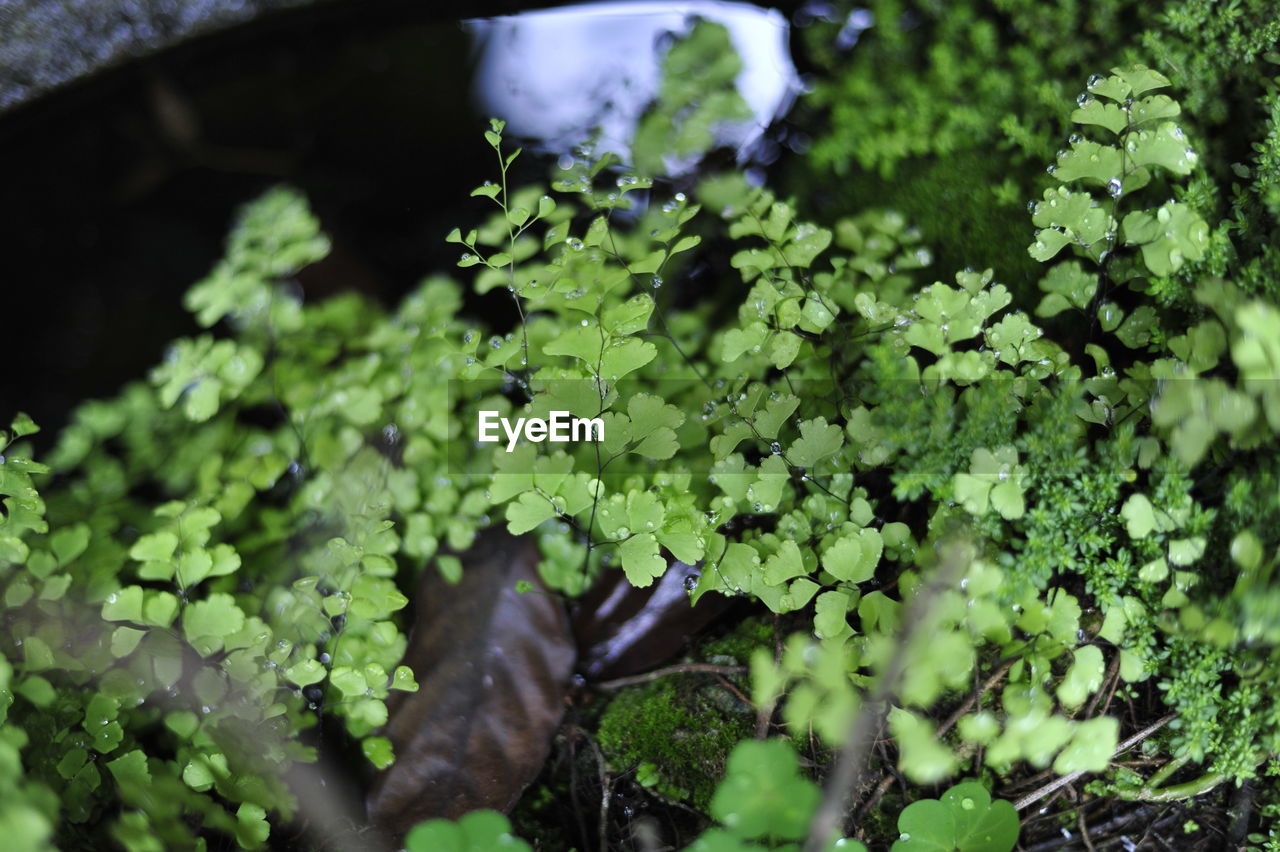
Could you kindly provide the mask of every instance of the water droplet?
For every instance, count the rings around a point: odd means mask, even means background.
[[[650,284],[653,289],[657,289],[661,287],[664,283],[662,278],[658,275],[654,275],[651,279]]]
[[[1107,188],[1108,194],[1113,198],[1118,198],[1122,192],[1122,181],[1117,177],[1113,177],[1108,181]]]
[[[1091,90],[1103,82],[1104,78],[1102,74],[1094,74],[1089,77],[1087,83],[1087,88]]]

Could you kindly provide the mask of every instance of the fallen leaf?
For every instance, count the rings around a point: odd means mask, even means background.
[[[415,823],[431,818],[455,818],[481,807],[507,812],[541,769],[562,716],[576,654],[563,602],[546,591],[537,576],[538,550],[532,539],[494,530],[482,534],[462,559],[465,568],[457,585],[448,585],[430,565],[415,598],[416,614],[404,662],[411,667],[421,688],[415,693],[397,695],[389,704],[390,718],[382,733],[394,743],[395,763],[378,776],[366,801],[371,825],[399,840]],[[534,591],[517,593],[517,582],[531,583]]]
[[[579,648],[579,671],[590,680],[610,679],[647,671],[678,655],[691,639],[734,604],[734,600],[718,595],[704,596],[696,606],[691,605],[687,588],[689,582],[695,582],[700,570],[684,563],[673,562],[659,581],[644,588],[633,587],[621,572],[612,572],[577,603],[573,625]]]

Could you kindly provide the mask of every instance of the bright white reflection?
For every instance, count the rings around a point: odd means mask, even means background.
[[[789,52],[787,22],[779,12],[741,3],[695,0],[691,2],[653,2],[643,0],[577,5],[464,22],[473,39],[477,65],[473,86],[478,105],[485,114],[504,118],[513,133],[540,141],[548,149],[562,152],[583,141],[594,127],[600,130],[598,149],[624,155],[640,115],[658,91],[662,57],[672,36],[686,34],[699,17],[724,25],[744,63],[736,87],[755,114],[754,120],[720,128],[718,144],[737,149],[744,158],[772,121],[786,112],[799,89],[799,80]]]

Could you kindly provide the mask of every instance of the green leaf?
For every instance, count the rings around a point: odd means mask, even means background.
[[[790,394],[783,394],[776,397],[772,397],[767,401],[763,410],[756,413],[753,422],[755,429],[762,438],[769,440],[776,439],[783,425],[795,412],[800,404],[800,398]]]
[[[130,549],[129,556],[133,559],[141,561],[166,561],[171,559],[178,545],[178,537],[170,531],[161,531],[141,536]]]
[[[1105,77],[1101,75],[1096,75],[1088,81],[1087,90],[1092,93],[1120,102],[1127,98],[1132,92],[1132,87],[1122,78],[1118,76]]]
[[[1137,127],[1157,121],[1175,118],[1181,113],[1180,104],[1165,95],[1161,94],[1142,98],[1134,103],[1129,111],[1133,126]]]
[[[1105,665],[1101,651],[1094,645],[1080,647],[1074,651],[1072,664],[1063,680],[1057,688],[1056,695],[1065,708],[1073,710],[1082,706],[1089,696],[1101,688],[1105,671]]]
[[[828,591],[819,595],[815,603],[815,613],[814,622],[815,634],[821,639],[839,639],[853,634],[847,619],[851,599],[848,593],[841,591]]]
[[[815,294],[807,297],[801,311],[801,320],[799,324],[800,328],[806,331],[819,334],[825,331],[835,321],[834,308]]]
[[[184,610],[182,618],[183,632],[189,642],[205,655],[212,653],[222,648],[224,638],[234,634],[243,628],[246,617],[231,595],[224,593],[212,593],[206,600],[193,602]]]
[[[660,429],[675,430],[685,422],[685,414],[677,406],[666,403],[655,395],[639,393],[632,396],[627,402],[627,412],[631,425],[631,440],[639,440]]]
[[[115,778],[117,783],[124,787],[130,787],[140,793],[150,786],[152,779],[147,764],[146,756],[140,749],[134,749],[115,759],[107,762],[106,766]]]
[[[722,361],[733,362],[746,353],[756,353],[760,352],[770,331],[764,322],[754,322],[743,328],[737,328],[731,329],[724,335],[721,354]]]
[[[533,852],[528,844],[511,834],[510,824],[505,816],[490,810],[478,810],[465,814],[456,823],[441,819],[430,820],[419,824],[410,830],[403,841],[406,852],[492,852],[507,850],[514,852]]]
[[[270,825],[266,818],[266,811],[261,806],[246,802],[241,804],[236,811],[237,822],[236,833],[236,838],[242,847],[252,849],[260,847],[268,838],[270,834]]]
[[[199,549],[183,553],[178,559],[176,577],[180,586],[185,588],[196,584],[211,575],[213,560],[211,555],[207,550]]]
[[[1128,116],[1116,103],[1106,102],[1095,99],[1088,99],[1083,106],[1073,111],[1070,117],[1072,122],[1079,124],[1094,125],[1103,127],[1117,135],[1128,126]]]
[[[392,743],[388,738],[381,736],[371,736],[365,738],[361,743],[362,753],[378,770],[384,770],[393,764],[395,760]]]
[[[615,342],[605,348],[601,357],[599,374],[606,380],[612,382],[644,366],[656,357],[657,347],[652,343],[634,338],[629,338]]]
[[[1038,317],[1051,317],[1071,307],[1084,310],[1092,300],[1098,286],[1098,278],[1096,274],[1086,273],[1079,262],[1071,261],[1053,266],[1040,281],[1039,288],[1047,294],[1041,301],[1035,312]]]
[[[19,438],[38,433],[41,428],[24,412],[19,412],[12,420],[10,426],[10,430],[15,438]],[[4,449],[1,445],[0,449]]]
[[[1077,723],[1075,727],[1071,740],[1054,761],[1053,771],[1061,775],[1073,772],[1101,772],[1108,768],[1118,742],[1119,722],[1115,717],[1100,716]]]
[[[1188,175],[1198,162],[1198,155],[1189,145],[1181,128],[1173,122],[1165,122],[1153,130],[1142,130],[1130,134],[1125,144],[1125,148],[1133,165],[1140,167],[1147,166],[1160,166],[1177,175]]]
[[[822,555],[822,568],[840,580],[852,583],[859,583],[871,579],[881,556],[883,545],[880,533],[872,529],[862,529],[855,535],[846,535],[837,539]]]
[[[1124,67],[1111,68],[1111,72],[1122,80],[1128,90],[1127,94],[1131,94],[1136,97],[1154,89],[1171,86],[1170,79],[1140,63]]]
[[[843,432],[839,425],[828,425],[825,417],[818,417],[813,419],[799,422],[800,437],[787,448],[787,459],[793,464],[808,468],[812,466],[822,459],[834,454],[839,451],[843,444]]]
[[[957,835],[956,848],[962,852],[1009,852],[1017,843],[1019,831],[1019,821],[1012,803],[1004,800],[992,801],[988,792],[981,783],[970,781],[955,785],[944,794],[941,800],[951,808],[955,819]]]
[[[899,747],[899,763],[902,770],[909,778],[919,783],[934,783],[948,776],[954,771],[957,761],[950,748],[938,741],[933,723],[906,710],[896,707],[890,710],[889,725]]]
[[[1102,145],[1090,140],[1081,139],[1073,141],[1071,150],[1059,153],[1053,176],[1061,182],[1065,183],[1078,180],[1106,188],[1112,180],[1120,180],[1124,174],[1124,157],[1120,149],[1107,145]]]
[[[639,533],[633,535],[620,544],[619,551],[623,569],[629,582],[637,588],[643,588],[652,584],[653,580],[665,574],[667,562],[659,553],[657,538],[651,533]]]
[[[638,294],[620,305],[605,309],[601,317],[601,324],[607,332],[617,335],[635,334],[646,329],[655,305],[653,298],[646,294]]]
[[[764,564],[764,581],[771,585],[777,585],[806,573],[799,548],[793,540],[785,540],[779,546],[777,552],[768,558]]]
[[[122,626],[117,628],[112,632],[111,643],[111,654],[117,658],[126,656],[134,650],[145,635],[145,631]]]
[[[400,665],[394,671],[390,688],[401,691],[413,693],[418,691],[419,686],[415,679],[412,671],[408,666]]]
[[[143,622],[143,588],[134,585],[125,587],[108,595],[102,607],[102,619],[109,621],[126,621]]]
[[[1122,232],[1126,243],[1141,246],[1144,263],[1153,274],[1167,276],[1178,270],[1186,260],[1201,260],[1209,244],[1208,225],[1188,206],[1178,202],[1167,202],[1153,213],[1146,211],[1134,211],[1124,218]]]
[[[142,622],[148,625],[167,628],[171,625],[178,611],[178,600],[176,596],[168,592],[156,590],[147,590],[142,613]]]
[[[1003,800],[992,801],[989,793],[979,782],[968,781],[958,784],[949,789],[940,800],[922,799],[907,806],[899,816],[898,825],[901,836],[892,846],[892,852],[1009,852],[1017,842],[1019,827],[1017,815],[1011,803]]]
[[[891,846],[893,852],[954,852],[956,831],[953,809],[940,801],[932,799],[922,799],[907,806],[899,815],[898,826],[901,837]]]
[[[301,661],[285,670],[284,674],[287,679],[301,687],[308,686],[319,682],[325,678],[326,674],[325,667],[316,659],[307,659]]]
[[[1118,339],[1129,348],[1139,348],[1146,345],[1151,339],[1153,329],[1157,323],[1157,317],[1153,308],[1148,305],[1142,305],[1126,317],[1115,333]]]
[[[1011,479],[999,482],[992,487],[990,494],[991,505],[1003,517],[1007,520],[1018,520],[1024,515],[1025,507],[1021,485],[1016,481]]]
[[[779,333],[773,337],[769,351],[770,360],[779,370],[791,365],[799,355],[803,342],[801,337],[793,333]]]
[[[90,530],[87,524],[80,523],[75,525],[57,530],[51,537],[51,548],[58,561],[58,566],[65,566],[74,560],[86,550],[90,539]]]
[[[772,739],[762,741],[746,740],[735,746],[728,760],[724,777],[717,788],[710,804],[711,815],[739,837],[750,839],[769,837],[781,840],[799,840],[806,836],[810,819],[821,797],[817,786],[799,773],[794,751],[784,739]]]
[[[182,781],[193,789],[201,792],[206,791],[213,787],[217,779],[206,760],[201,756],[188,761],[182,772]]]
[[[550,500],[535,491],[527,491],[519,495],[519,499],[507,505],[506,515],[508,522],[508,531],[513,535],[519,535],[530,531],[543,522],[556,516],[557,512]]]

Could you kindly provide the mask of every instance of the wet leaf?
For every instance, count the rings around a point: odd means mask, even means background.
[[[899,816],[898,825],[901,837],[893,844],[892,852],[1007,852],[1017,843],[1019,824],[1013,804],[1002,800],[993,801],[985,788],[978,782],[966,781],[952,787],[939,799],[921,799],[907,806]]]
[[[732,603],[732,599],[719,595],[704,596],[696,605],[692,603],[686,586],[700,578],[698,568],[675,561],[658,581],[643,589],[634,587],[618,571],[609,574],[575,606],[574,629],[580,648],[579,671],[591,680],[622,677],[651,669],[675,657],[692,637],[721,615]]]
[[[381,733],[391,741],[396,762],[377,778],[367,803],[372,825],[398,838],[420,821],[438,818],[454,819],[479,808],[507,811],[540,770],[561,717],[576,651],[561,601],[545,592],[537,573],[539,554],[533,541],[490,530],[461,558],[465,569],[456,585],[449,585],[433,567],[426,570],[415,598],[416,615],[405,660],[422,688],[411,694],[394,691],[388,701],[390,719]],[[535,590],[524,595],[516,592],[516,583],[532,584]]]

